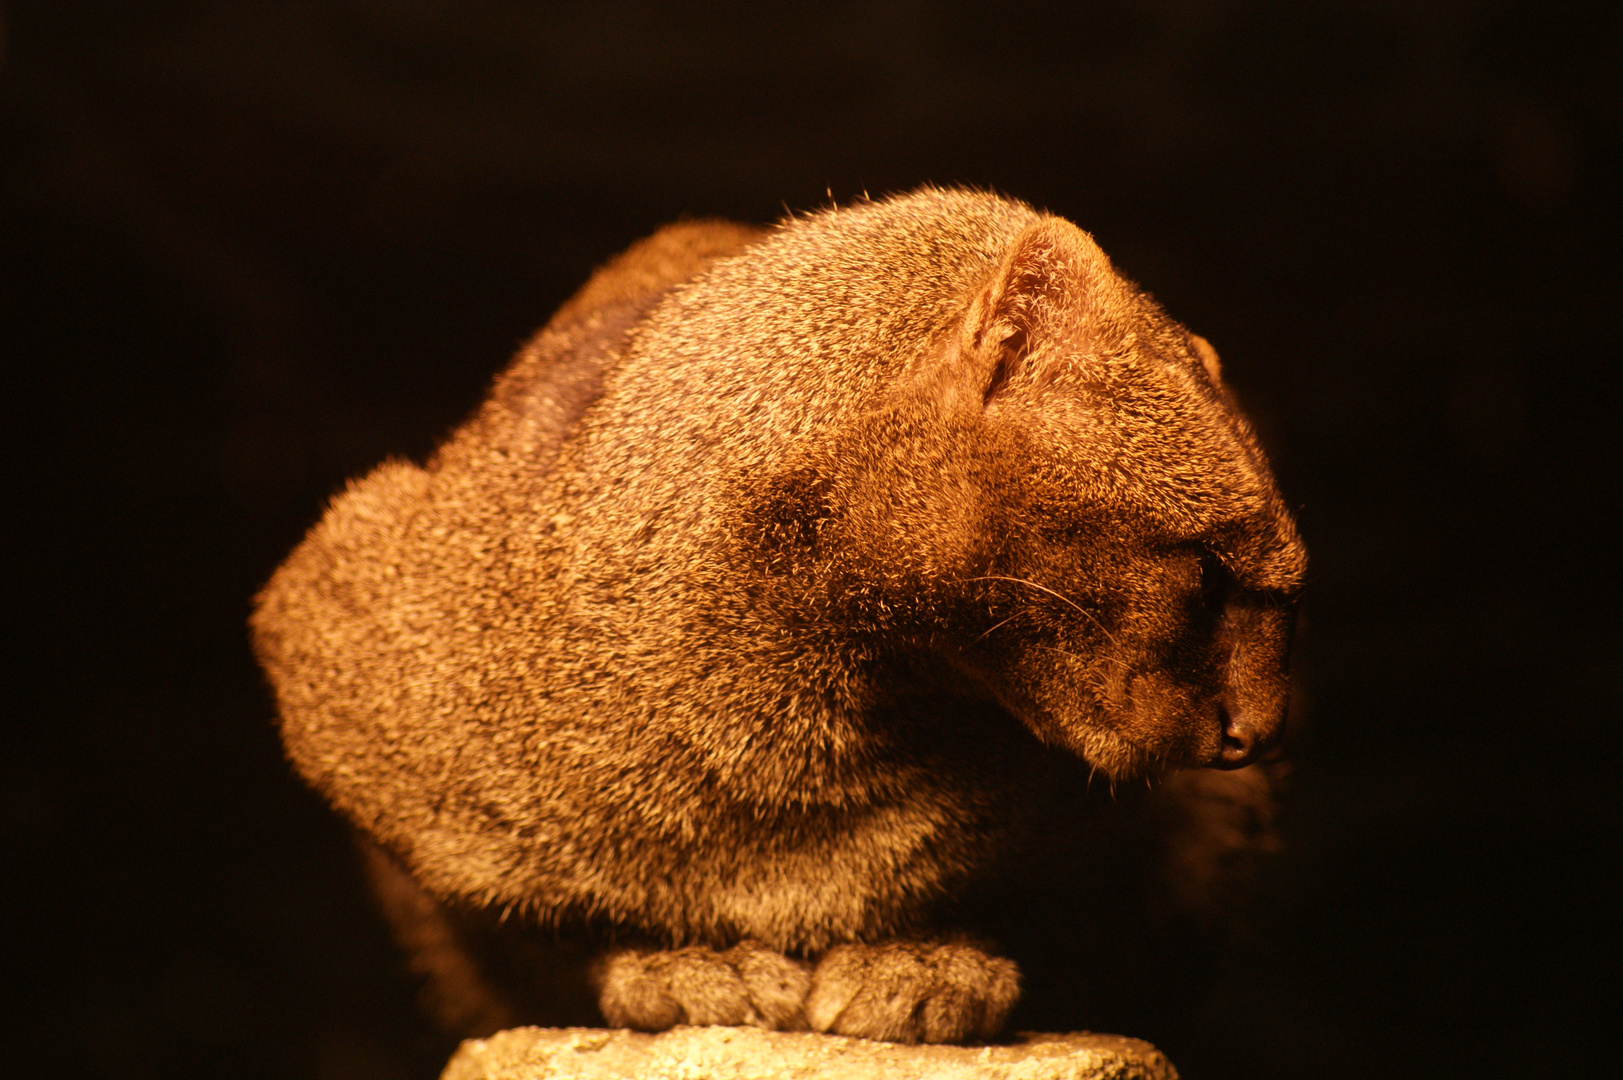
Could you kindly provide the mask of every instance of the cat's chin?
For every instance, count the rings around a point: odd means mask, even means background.
[[[1176,769],[1199,769],[1214,765],[1214,750],[1209,744],[1216,741],[1215,734],[1208,738],[1167,743],[1131,737],[1123,731],[1142,730],[1149,726],[1137,711],[1119,713],[1094,704],[1091,716],[1078,720],[1064,720],[1039,708],[1017,713],[1025,727],[1044,744],[1072,754],[1086,764],[1093,774],[1113,782],[1152,778]]]
[[[1096,774],[1113,782],[1132,780],[1161,774],[1169,768],[1186,764],[1180,761],[1171,760],[1163,753],[1157,753],[1111,730],[1100,728],[1086,728],[1070,730],[1050,728],[1045,741],[1055,744],[1077,756]]]

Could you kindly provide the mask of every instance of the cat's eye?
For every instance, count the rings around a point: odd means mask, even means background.
[[[1199,587],[1203,603],[1209,610],[1218,610],[1224,605],[1232,588],[1233,580],[1229,572],[1217,555],[1209,548],[1204,545],[1198,545],[1197,549],[1200,578]]]

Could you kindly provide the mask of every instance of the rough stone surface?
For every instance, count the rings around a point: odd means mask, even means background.
[[[1011,1044],[966,1047],[902,1045],[820,1034],[774,1032],[742,1027],[680,1027],[655,1035],[620,1030],[515,1028],[485,1039],[465,1041],[443,1072],[441,1080],[780,1080],[924,1080],[1176,1080],[1178,1074],[1164,1056],[1148,1043],[1113,1035],[1082,1033],[1066,1035],[1024,1035]]]

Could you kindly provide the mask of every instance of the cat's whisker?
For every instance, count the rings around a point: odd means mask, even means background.
[[[1012,621],[1025,612],[1018,611],[995,624],[979,635],[974,640],[978,642],[988,636],[994,631]]]
[[[1075,610],[1093,623],[1112,644],[1117,644],[1114,637],[1096,616],[1070,598],[1053,589],[1028,579],[1001,575],[986,575],[959,580],[963,583],[979,581],[1005,581],[1028,586],[1055,597]]]
[[[1056,647],[1033,642],[1034,647],[1058,653],[1077,660],[1088,661],[1090,658]],[[1097,660],[1101,660],[1120,669],[1126,669],[1126,663],[1118,658],[1106,656],[1091,658]]]

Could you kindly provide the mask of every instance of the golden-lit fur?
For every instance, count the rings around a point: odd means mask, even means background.
[[[932,190],[794,219],[763,232],[716,222],[670,226],[598,272],[498,379],[487,403],[422,468],[396,460],[349,486],[260,595],[254,644],[277,692],[287,750],[302,774],[409,874],[379,888],[438,951],[418,965],[459,985],[474,979],[424,926],[445,913],[498,912],[523,925],[581,924],[650,943],[607,956],[597,967],[601,1006],[614,1022],[652,1028],[693,1019],[814,1027],[877,1037],[953,1040],[995,1032],[1018,994],[1014,966],[959,938],[923,939],[942,903],[985,883],[1011,852],[1054,826],[1044,785],[1066,785],[1056,748],[1114,784],[1217,761],[1240,765],[1278,732],[1286,699],[1284,662],[1304,552],[1251,430],[1219,385],[1216,354],[1117,274],[1090,237],[1071,224],[986,193]],[[1270,796],[1253,771],[1164,784],[1172,807],[1236,805],[1248,825],[1169,823],[1166,849],[1190,868],[1173,891],[1201,892],[1200,875],[1262,835]]]

